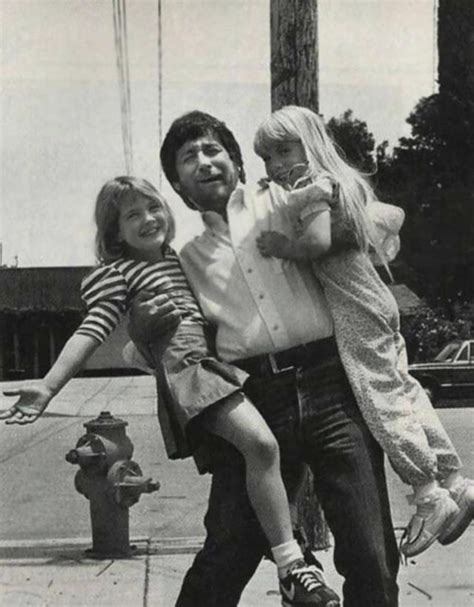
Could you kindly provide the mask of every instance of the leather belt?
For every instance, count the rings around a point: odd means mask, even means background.
[[[294,347],[279,352],[261,355],[235,361],[231,363],[252,375],[261,376],[269,375],[273,375],[297,369],[298,368],[302,369],[316,364],[338,353],[334,337],[330,337]]]

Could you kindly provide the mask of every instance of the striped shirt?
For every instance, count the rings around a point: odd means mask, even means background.
[[[157,294],[166,293],[176,305],[181,313],[183,322],[204,324],[204,321],[195,297],[191,290],[176,253],[169,249],[164,259],[154,263],[121,258],[109,264],[96,267],[83,281],[81,287],[81,296],[87,307],[87,316],[75,333],[92,337],[101,343],[112,333],[138,293],[145,290]]]

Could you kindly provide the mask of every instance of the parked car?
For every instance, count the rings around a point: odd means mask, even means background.
[[[422,363],[410,364],[409,369],[410,373],[420,382],[434,403],[440,398],[474,397],[474,340],[460,340],[448,343],[432,361]]]

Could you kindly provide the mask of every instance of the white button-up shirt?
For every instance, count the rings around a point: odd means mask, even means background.
[[[205,231],[185,246],[180,254],[183,267],[205,316],[217,329],[216,344],[218,356],[228,362],[264,353],[274,352],[333,335],[333,324],[323,292],[312,271],[311,265],[263,257],[257,248],[256,239],[262,230],[275,230],[293,236],[286,205],[285,192],[277,186],[254,193],[238,187],[230,198],[227,209],[228,224],[215,212],[203,213]]]

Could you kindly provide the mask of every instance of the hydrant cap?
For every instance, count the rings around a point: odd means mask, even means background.
[[[102,411],[99,416],[95,419],[84,423],[84,427],[90,432],[99,426],[99,427],[116,428],[123,428],[128,425],[128,422],[118,418],[114,418],[109,411]]]

